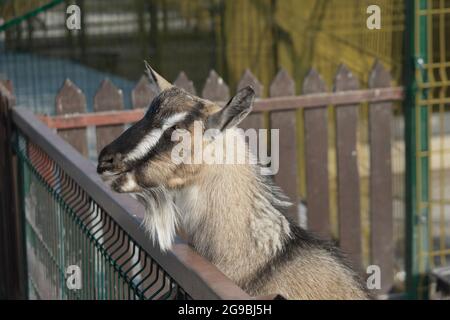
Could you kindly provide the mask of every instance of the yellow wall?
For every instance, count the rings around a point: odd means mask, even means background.
[[[225,37],[224,42],[230,83],[233,87],[242,74],[245,68],[249,67],[267,88],[277,69],[282,66],[296,79],[298,89],[301,87],[301,81],[310,67],[315,67],[323,76],[330,88],[334,74],[339,64],[345,62],[364,84],[371,67],[376,58],[380,59],[393,73],[396,80],[400,79],[403,21],[403,0],[381,0],[375,1],[353,0],[311,0],[305,1],[291,0],[225,1]],[[382,23],[382,30],[368,30],[366,26],[367,7],[371,4],[377,4],[381,7]]]

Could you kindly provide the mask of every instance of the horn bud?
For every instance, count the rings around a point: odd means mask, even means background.
[[[147,76],[151,84],[155,86],[158,92],[158,93],[173,87],[173,85],[168,81],[160,75],[144,60],[146,71]]]

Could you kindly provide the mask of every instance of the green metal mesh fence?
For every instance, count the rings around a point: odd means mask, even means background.
[[[26,236],[29,289],[29,298],[36,299],[190,299],[189,295],[115,222],[101,206],[97,203],[65,172],[40,148],[27,139],[25,135],[18,133],[17,150],[21,179]],[[80,275],[79,281],[81,288],[72,290],[68,282],[72,282],[76,286],[78,281],[70,275]],[[81,273],[71,273],[70,266],[75,266]]]

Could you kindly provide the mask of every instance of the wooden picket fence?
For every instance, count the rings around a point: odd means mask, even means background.
[[[274,179],[288,195],[294,204],[299,204],[301,181],[298,173],[305,172],[306,184],[307,227],[325,237],[333,236],[330,209],[330,173],[328,169],[330,144],[334,144],[336,152],[336,184],[338,239],[340,245],[348,254],[355,265],[362,267],[362,239],[360,191],[361,174],[358,169],[357,137],[359,109],[363,103],[368,104],[368,147],[370,156],[369,181],[370,246],[369,251],[369,263],[380,266],[382,274],[382,292],[388,292],[393,283],[394,258],[392,176],[391,159],[391,123],[393,115],[393,102],[403,100],[403,89],[398,87],[391,87],[391,75],[377,61],[369,74],[368,88],[361,89],[358,80],[345,65],[341,65],[336,73],[333,92],[328,92],[325,83],[315,70],[311,70],[304,80],[302,87],[302,95],[296,95],[295,83],[285,70],[278,72],[269,89],[269,98],[262,98],[263,86],[247,69],[236,89],[252,84],[257,96],[253,111],[242,124],[242,128],[269,129],[280,129],[280,142],[279,171]],[[62,137],[84,155],[88,155],[87,127],[95,125],[97,152],[122,133],[125,124],[135,122],[143,116],[146,108],[155,95],[146,78],[142,77],[132,92],[132,109],[125,110],[122,91],[107,79],[102,82],[93,100],[94,113],[86,113],[86,97],[70,80],[66,80],[56,97],[56,115],[39,117],[51,128],[55,128]],[[230,98],[231,90],[215,71],[211,71],[201,94],[203,98],[224,103]],[[197,95],[194,85],[182,71],[173,84]],[[288,214],[299,223],[300,217],[298,207],[294,205]],[[329,109],[334,113],[333,124],[330,128]],[[329,130],[333,130],[334,141],[330,141]]]

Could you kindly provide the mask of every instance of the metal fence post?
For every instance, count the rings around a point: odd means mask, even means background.
[[[406,91],[404,106],[405,120],[405,210],[406,217],[405,244],[405,266],[407,277],[406,282],[408,297],[413,299],[426,297],[426,278],[424,274],[428,268],[428,237],[429,209],[427,203],[429,196],[429,160],[428,147],[429,139],[428,120],[429,108],[419,103],[427,94],[426,90],[421,90],[420,83],[427,82],[427,75],[424,66],[427,62],[427,16],[418,14],[420,10],[427,9],[428,5],[428,0],[405,1],[406,15],[405,44],[405,54],[404,79]],[[424,290],[422,294],[418,294],[420,289]]]
[[[17,196],[17,165],[12,146],[12,133],[11,110],[14,103],[14,98],[10,91],[0,82],[0,178],[0,282],[0,299],[25,299],[27,296],[24,247],[22,215],[19,206],[20,201]]]

